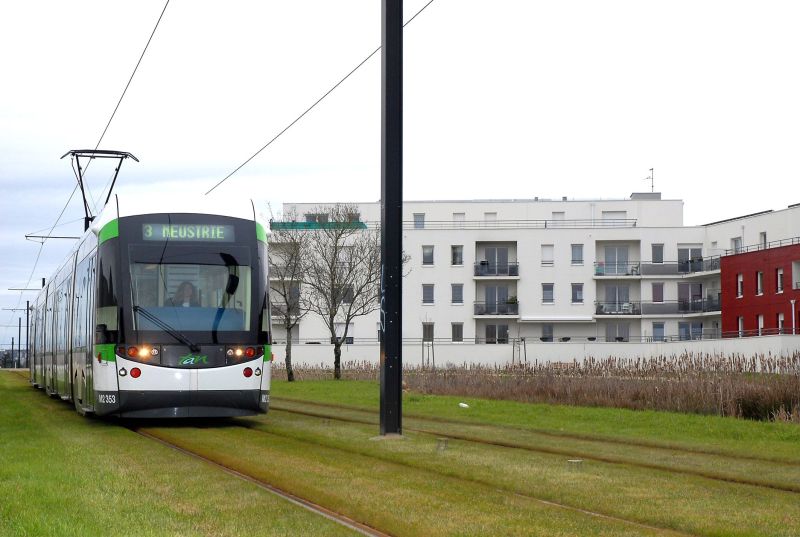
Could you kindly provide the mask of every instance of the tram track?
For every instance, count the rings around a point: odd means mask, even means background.
[[[325,443],[264,430],[259,428],[262,424],[252,419],[230,423],[238,428],[242,428],[265,435],[290,438],[294,441],[366,457],[386,463],[433,474],[445,478],[490,488],[500,493],[533,502],[543,506],[590,517],[596,519],[616,523],[670,537],[701,537],[696,534],[587,509],[564,503],[542,498],[526,493],[502,487],[496,483],[453,475],[428,468],[421,467],[394,459],[381,457],[356,450],[351,450]],[[378,536],[386,536],[391,535],[380,530],[356,521],[342,514],[309,500],[302,498],[253,476],[235,469],[227,465],[150,433],[138,427],[127,427],[133,432],[154,441],[158,442],[183,454],[203,461],[229,474],[254,484],[289,501],[365,535]],[[201,427],[207,430],[214,427]],[[218,431],[223,434],[224,429]]]
[[[404,413],[403,418],[453,425],[491,427],[495,429],[530,433],[560,439],[567,439],[635,447],[685,453],[691,455],[703,455],[719,457],[734,460],[751,461],[772,464],[776,464],[800,468],[800,461],[794,461],[776,457],[768,457],[730,453],[725,451],[701,448],[688,448],[679,444],[643,441],[632,439],[624,439],[598,435],[575,433],[537,428],[532,428],[501,424],[495,424],[408,413]],[[287,397],[273,397],[271,408],[276,408],[275,402],[285,402],[332,409],[350,411],[363,413],[376,414],[378,411],[352,405],[319,402]]]
[[[733,484],[751,486],[798,494],[800,490],[800,485],[773,482],[706,471],[701,471],[683,467],[670,466],[663,464],[651,463],[619,457],[604,456],[578,449],[566,449],[543,446],[538,446],[517,442],[487,439],[476,436],[416,426],[410,426],[406,424],[403,429],[412,432],[478,444],[552,455],[564,456],[611,464],[630,466],[651,470],[655,470],[703,478]],[[285,407],[273,402],[270,409],[310,417],[366,425],[377,425],[377,420],[338,416],[326,413]],[[369,412],[362,409],[346,408],[350,412]],[[706,455],[708,454],[686,451],[686,453],[693,455]],[[446,422],[455,425],[466,425],[461,422]],[[416,420],[423,421],[427,418],[415,417]],[[338,408],[332,404],[329,408]],[[429,420],[439,422],[445,422],[439,420]]]
[[[148,432],[139,427],[129,425],[128,429],[135,433],[172,449],[182,454],[204,462],[230,475],[255,485],[262,489],[291,503],[350,529],[362,535],[373,537],[390,537],[392,535],[352,519],[343,514],[330,509],[322,505],[282,489],[253,476],[242,472],[215,460],[182,447]]]

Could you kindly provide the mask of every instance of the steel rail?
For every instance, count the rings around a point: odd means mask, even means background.
[[[338,512],[284,490],[250,475],[241,472],[207,457],[203,456],[142,430],[138,427],[126,427],[131,431],[144,437],[157,442],[178,452],[202,461],[215,467],[226,473],[255,485],[262,489],[309,511],[357,532],[362,535],[374,537],[391,537],[391,535],[354,520]]]
[[[791,485],[774,483],[752,479],[693,470],[686,468],[676,468],[659,464],[642,462],[628,459],[603,456],[580,450],[573,450],[545,447],[536,447],[526,444],[497,440],[493,440],[467,435],[422,428],[406,426],[406,430],[418,433],[492,446],[553,455],[561,455],[571,457],[579,457],[586,460],[637,467],[646,469],[693,476],[733,484],[751,486],[792,493],[800,493],[800,485]],[[374,421],[356,419],[288,408],[277,405],[271,404],[272,410],[325,419],[369,425],[375,425]]]

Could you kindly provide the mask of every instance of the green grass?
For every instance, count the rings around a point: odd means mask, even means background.
[[[510,426],[559,433],[594,436],[656,445],[705,450],[743,456],[750,456],[795,462],[800,462],[800,428],[796,424],[753,421],[682,413],[523,403],[451,396],[436,396],[411,393],[405,393],[403,397],[403,416],[421,416],[463,420],[473,423]],[[377,410],[379,402],[379,385],[374,381],[307,381],[290,383],[283,381],[273,381],[272,390],[273,397],[341,404]],[[466,402],[470,406],[467,410],[459,407],[458,402]]]
[[[378,383],[354,381],[307,381],[291,383],[273,382],[273,410],[266,416],[214,422],[138,422],[150,433],[397,536],[473,535],[616,536],[685,534],[711,536],[800,536],[800,494],[706,477],[691,472],[800,487],[800,465],[769,461],[770,457],[799,462],[798,426],[678,414],[540,405],[467,399],[468,409],[457,406],[463,398],[405,394],[403,440],[376,439],[378,426],[293,414],[277,407],[304,409],[339,417],[377,419]],[[4,458],[0,473],[0,535],[190,535],[323,535],[345,533],[344,529],[282,501],[249,484],[107,421],[81,419],[70,406],[49,398],[9,372],[0,372],[0,444]],[[440,449],[438,435],[461,434],[528,446],[525,450],[450,439],[446,449]],[[347,405],[361,410],[335,409],[297,401]],[[580,467],[566,462],[574,453],[586,458]],[[746,459],[715,455],[714,451],[730,452]],[[433,434],[413,432],[412,428],[429,429]]]
[[[352,535],[349,530],[291,504],[253,485],[131,432],[113,423],[82,418],[69,405],[47,397],[42,391],[32,389],[22,377],[7,371],[0,371],[0,518],[0,536],[126,536],[196,535],[219,536],[257,535]]]

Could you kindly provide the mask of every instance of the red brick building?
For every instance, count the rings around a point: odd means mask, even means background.
[[[764,335],[785,333],[800,333],[800,238],[751,247],[740,253],[724,256],[721,260],[721,303],[723,335],[729,337],[748,335]]]

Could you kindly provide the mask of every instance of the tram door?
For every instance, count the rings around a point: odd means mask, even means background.
[[[72,395],[76,407],[79,411],[88,406],[90,402],[87,398],[87,378],[91,375],[94,335],[92,313],[93,302],[92,281],[93,257],[91,255],[78,264],[76,271],[73,307],[72,342],[72,348],[70,369],[71,373]]]

